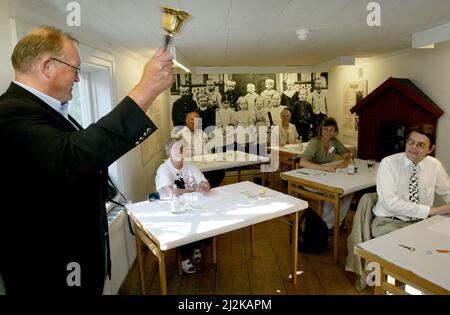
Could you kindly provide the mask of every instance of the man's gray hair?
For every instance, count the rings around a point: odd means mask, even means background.
[[[24,73],[29,73],[39,59],[46,55],[55,56],[62,54],[63,40],[66,38],[75,42],[78,43],[78,41],[68,33],[56,28],[49,26],[40,26],[32,31],[19,41],[15,47],[11,58],[12,64],[15,70]]]

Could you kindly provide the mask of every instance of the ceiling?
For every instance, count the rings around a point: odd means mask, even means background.
[[[320,64],[341,56],[368,57],[411,47],[412,33],[429,29],[450,22],[450,0],[376,0],[381,6],[381,27],[368,27],[366,20],[370,12],[365,8],[371,0],[182,0],[175,1],[141,0],[76,0],[81,6],[82,28],[116,45],[122,46],[143,56],[148,56],[150,49],[162,46],[163,40],[160,5],[167,5],[179,8],[191,14],[194,18],[186,23],[181,33],[173,39],[175,47],[192,66],[216,67],[225,66],[308,66]],[[69,0],[33,0],[34,4],[38,3],[67,16],[66,6]],[[311,33],[305,41],[298,40],[296,30],[302,28],[310,29]]]

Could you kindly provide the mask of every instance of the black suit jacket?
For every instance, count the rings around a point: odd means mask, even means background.
[[[77,131],[71,123],[41,100],[13,82],[8,89],[0,98],[0,170],[2,206],[0,210],[0,272],[3,276],[7,294],[29,292],[45,294],[82,293],[101,294],[109,260],[108,243],[108,228],[105,210],[105,200],[107,192],[107,167],[125,153],[137,145],[157,129],[143,111],[128,96],[107,115],[84,130]],[[80,266],[81,286],[68,286],[77,278],[72,262]]]

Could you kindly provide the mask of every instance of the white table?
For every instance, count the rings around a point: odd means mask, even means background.
[[[450,294],[450,241],[450,216],[434,216],[425,220],[357,245],[354,252],[368,261],[375,262],[380,265],[380,286],[376,286],[375,293],[380,294],[386,292],[405,294],[401,289],[388,283],[386,275],[389,275],[426,293],[433,294]],[[407,246],[415,250],[408,250],[398,244]]]
[[[270,158],[247,153],[239,151],[233,151],[229,152],[210,154],[204,155],[194,156],[190,158],[184,158],[187,160],[194,161],[201,171],[205,172],[217,170],[234,168],[238,168],[238,181],[242,180],[241,179],[240,174],[240,168],[244,166],[255,165],[266,163],[270,162]]]
[[[145,294],[143,266],[140,240],[158,257],[159,266],[161,293],[167,295],[164,252],[171,249],[193,242],[218,235],[286,215],[292,214],[294,223],[292,249],[292,274],[293,282],[297,283],[298,212],[308,207],[307,202],[273,190],[266,188],[266,198],[259,197],[259,193],[263,187],[250,182],[240,182],[240,183],[214,188],[207,194],[199,198],[194,204],[194,210],[179,214],[170,213],[170,200],[164,201],[144,202],[127,205],[127,211],[134,221],[136,228],[136,239],[141,286],[141,293]],[[251,239],[253,244],[253,232]]]
[[[340,169],[339,172],[333,173],[304,168],[289,171],[281,174],[281,178],[288,181],[288,193],[309,199],[320,201],[319,211],[321,216],[321,201],[327,201],[333,204],[335,212],[334,247],[334,257],[337,263],[338,255],[339,228],[340,206],[340,198],[345,195],[376,185],[376,178],[378,162],[373,170],[369,171],[365,160],[356,159],[355,163],[358,168],[358,172],[353,175],[348,175],[345,169]],[[338,161],[333,163],[340,163]]]

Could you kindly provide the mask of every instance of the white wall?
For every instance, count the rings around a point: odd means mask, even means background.
[[[450,41],[442,44],[438,44],[435,49],[410,49],[383,56],[359,63],[355,66],[344,66],[336,68],[330,70],[329,74],[330,94],[330,100],[334,103],[331,107],[333,111],[330,110],[330,115],[334,115],[341,126],[342,119],[342,111],[341,107],[344,99],[343,90],[343,85],[345,81],[364,79],[368,81],[368,94],[390,77],[404,78],[408,78],[415,84],[437,104],[445,113],[438,121],[436,157],[441,160],[446,169],[450,170],[450,147],[448,144],[447,138],[450,132]],[[364,76],[359,77],[360,67]],[[343,138],[344,142],[352,140]]]
[[[0,38],[3,40],[0,40],[0,91],[2,92],[6,90],[10,83],[13,77],[13,71],[10,60],[11,55],[13,50],[11,37],[12,35],[10,28],[10,23],[8,15],[3,3],[0,1]]]
[[[141,146],[138,146],[122,157],[119,162],[122,172],[121,177],[121,185],[126,196],[134,202],[145,200],[150,192],[155,190],[154,178],[157,168],[161,163],[165,155],[162,151],[155,153],[150,161],[143,166],[142,159]],[[123,99],[139,80],[141,76],[144,64],[143,60],[137,60],[128,56],[118,52],[114,52],[115,64],[114,78],[116,83],[117,102]],[[168,115],[169,107],[169,92],[167,91],[159,96],[159,100],[161,104],[161,121],[164,122],[171,120]],[[166,123],[162,123],[158,128],[162,129],[163,135],[167,135],[169,127]],[[168,136],[164,137],[164,141]]]

